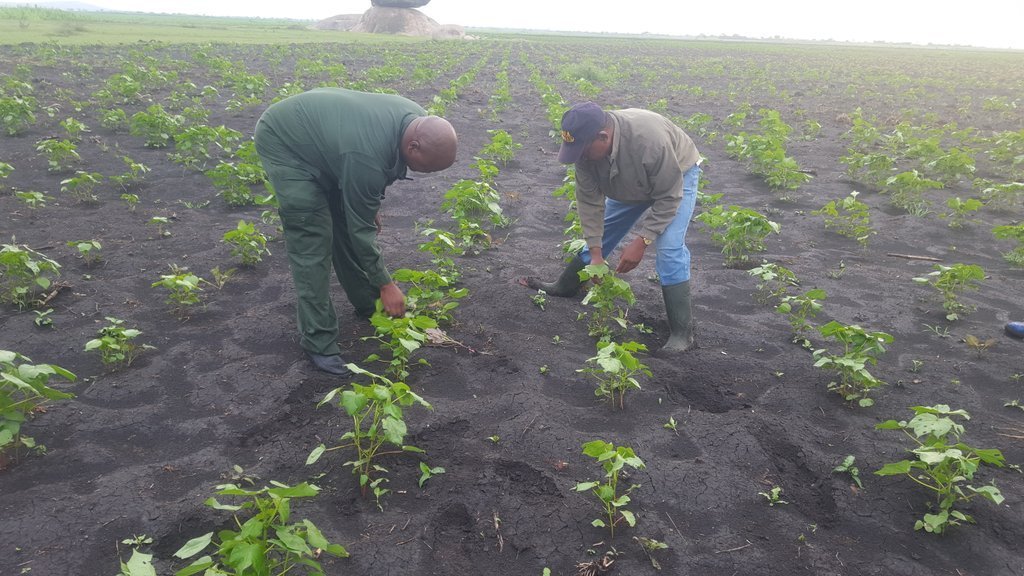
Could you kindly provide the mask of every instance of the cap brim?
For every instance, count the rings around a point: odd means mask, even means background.
[[[576,142],[562,142],[558,155],[558,161],[563,164],[569,164],[578,162],[582,155],[582,154],[586,147],[586,143]]]

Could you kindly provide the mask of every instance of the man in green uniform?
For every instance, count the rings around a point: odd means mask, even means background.
[[[378,212],[387,186],[406,177],[407,171],[434,172],[449,168],[456,158],[457,138],[454,129],[445,119],[427,115],[424,109],[410,100],[394,95],[365,93],[337,88],[319,88],[272,104],[262,115],[255,128],[255,146],[276,193],[290,265],[297,294],[297,318],[301,339],[300,343],[318,369],[336,375],[348,374],[337,343],[338,321],[330,296],[329,277],[331,266],[358,315],[368,318],[374,311],[377,297],[385,311],[395,317],[405,313],[404,293],[392,281],[382,259],[376,240],[380,222]]]

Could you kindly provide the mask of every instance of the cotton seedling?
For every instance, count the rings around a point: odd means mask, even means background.
[[[0,454],[13,453],[15,458],[20,449],[42,449],[32,437],[22,434],[22,425],[47,402],[74,398],[73,394],[58,390],[50,385],[51,378],[60,377],[72,383],[77,379],[74,374],[58,366],[47,364],[32,364],[29,358],[13,351],[0,350],[0,431]]]
[[[354,374],[368,377],[370,382],[366,384],[353,384],[337,388],[327,393],[318,405],[335,404],[351,418],[353,428],[340,438],[341,444],[331,447],[322,444],[312,451],[307,459],[307,465],[315,463],[323,454],[336,450],[355,448],[356,459],[345,463],[359,479],[359,485],[364,497],[371,489],[380,507],[380,498],[389,491],[382,487],[387,478],[382,475],[388,471],[376,463],[381,456],[406,452],[423,453],[421,449],[403,443],[408,432],[403,409],[417,405],[429,409],[433,407],[402,382],[392,381],[384,376],[371,373],[353,364],[346,365]],[[397,450],[385,450],[386,445],[394,446]]]
[[[994,483],[978,487],[971,483],[982,465],[1002,468],[1006,461],[999,449],[977,449],[960,440],[966,429],[954,419],[970,420],[970,416],[965,410],[954,410],[941,404],[932,406],[915,406],[911,408],[915,415],[910,421],[889,420],[875,426],[876,430],[899,430],[913,442],[912,458],[887,464],[874,473],[881,476],[904,476],[935,494],[932,510],[915,523],[914,529],[939,534],[944,533],[948,528],[963,523],[974,523],[973,517],[956,508],[957,504],[964,504],[980,496],[998,505],[1005,499]]]
[[[108,325],[100,329],[96,337],[85,344],[85,351],[96,351],[100,353],[102,361],[105,365],[124,366],[130,366],[141,352],[154,348],[147,344],[137,345],[133,340],[143,333],[137,329],[125,327],[125,320],[110,317],[106,317]]]
[[[651,370],[633,354],[647,351],[646,345],[635,342],[618,343],[602,340],[597,343],[597,355],[587,360],[588,366],[576,371],[591,375],[599,382],[594,394],[608,400],[614,408],[617,403],[620,409],[624,409],[624,397],[627,391],[641,388],[637,378],[641,375],[652,376]]]
[[[21,310],[29,306],[39,291],[49,289],[54,279],[60,275],[60,264],[27,246],[27,245],[10,244],[0,244],[0,302],[13,304]]]
[[[641,485],[634,484],[620,493],[619,483],[626,475],[626,466],[640,471],[646,467],[644,463],[635,453],[633,449],[627,446],[616,446],[602,440],[593,440],[582,445],[583,453],[600,463],[604,471],[604,481],[592,481],[577,483],[573,489],[578,492],[591,492],[599,500],[604,512],[603,518],[594,519],[591,524],[596,527],[608,528],[611,538],[615,536],[615,526],[623,520],[632,528],[636,523],[636,516],[626,508],[631,500],[629,494]]]
[[[873,406],[874,402],[869,396],[870,392],[886,383],[868,372],[868,365],[877,365],[877,359],[894,340],[892,336],[883,332],[868,332],[856,325],[844,325],[834,320],[818,329],[821,335],[834,341],[842,347],[841,352],[834,353],[824,348],[813,351],[814,366],[835,373],[836,377],[828,385],[828,390],[837,392],[847,401],[857,400],[861,407]]]
[[[310,575],[324,573],[319,560],[324,553],[341,559],[350,556],[343,546],[329,541],[311,520],[305,519],[290,524],[293,499],[312,498],[320,492],[319,487],[304,482],[294,486],[272,481],[271,485],[257,490],[243,488],[231,483],[217,486],[216,495],[243,499],[241,504],[221,503],[215,496],[206,500],[205,504],[211,508],[230,512],[233,516],[231,526],[216,533],[211,532],[188,541],[173,554],[175,558],[188,559],[213,547],[212,553],[202,556],[183,569],[176,572],[174,576],[189,576],[197,574],[268,575],[298,574],[301,570]]]
[[[950,321],[957,320],[973,309],[959,301],[959,296],[964,292],[970,290],[977,290],[980,283],[985,277],[985,272],[980,266],[968,264],[958,263],[948,266],[938,264],[934,265],[935,270],[924,277],[914,277],[913,281],[920,284],[933,286],[943,298],[943,308],[946,313],[946,319]]]

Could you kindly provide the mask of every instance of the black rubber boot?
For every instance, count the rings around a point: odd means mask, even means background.
[[[352,375],[350,371],[345,365],[346,363],[340,354],[326,355],[315,354],[307,352],[307,354],[314,365],[319,370],[333,375],[345,377]]]
[[[667,342],[659,351],[659,355],[671,355],[684,352],[693,346],[693,324],[691,306],[690,285],[689,280],[669,286],[662,286],[663,296],[669,325],[671,333]]]
[[[544,282],[535,277],[526,278],[526,283],[528,287],[538,290],[542,290],[548,295],[560,297],[569,297],[575,295],[583,283],[578,274],[585,266],[584,262],[578,257],[574,257],[568,264],[559,277],[555,282]]]

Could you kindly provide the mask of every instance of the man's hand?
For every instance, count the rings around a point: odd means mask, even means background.
[[[376,234],[379,235],[382,231],[383,226],[381,213],[379,211],[375,216],[374,221],[376,228]]]
[[[401,290],[394,282],[381,286],[380,291],[380,299],[385,312],[393,317],[401,317],[406,311],[404,295]]]
[[[624,249],[615,272],[620,273],[626,273],[634,269],[642,261],[645,251],[647,245],[642,237],[637,237]]]

